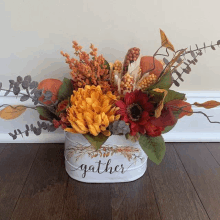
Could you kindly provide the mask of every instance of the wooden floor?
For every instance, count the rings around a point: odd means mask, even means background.
[[[12,219],[17,220],[45,220],[49,219],[56,220],[74,220],[83,219],[88,220],[92,219],[97,220],[120,219],[125,220],[129,219],[154,220],[160,219],[175,220],[220,219],[220,143],[166,143],[167,150],[165,157],[162,163],[158,166],[148,160],[148,169],[144,176],[134,182],[113,184],[88,184],[79,182],[69,178],[65,171],[63,152],[64,144],[13,144],[0,144],[0,220]]]

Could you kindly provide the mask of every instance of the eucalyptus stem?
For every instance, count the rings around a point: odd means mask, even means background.
[[[206,46],[204,44],[204,47],[198,48],[194,50],[191,50],[184,53],[186,54],[191,53],[191,52],[204,50],[209,47],[220,46],[217,44],[213,44],[215,45],[210,44],[212,45]],[[181,56],[182,56],[182,55],[181,54]]]
[[[56,112],[54,108],[54,105],[52,106],[45,105],[44,103],[38,100],[39,103],[50,110],[52,113],[56,114]],[[28,90],[27,88],[26,90],[27,94],[20,92],[17,94],[24,95],[28,95],[30,99],[31,98],[33,101],[33,97],[31,96],[29,91]],[[3,89],[0,90],[5,91],[13,92],[14,91]]]
[[[29,91],[27,87],[26,91],[29,97],[31,97]]]
[[[0,108],[4,106],[10,106],[12,108],[16,109],[18,107],[24,107],[36,110],[36,107],[30,107],[22,105],[13,106],[8,104],[4,104],[0,106]]]
[[[0,92],[2,90],[3,91],[7,91],[12,92],[14,91],[4,89],[0,89]],[[26,95],[28,95],[20,92],[17,94]],[[30,98],[32,98],[31,95]]]

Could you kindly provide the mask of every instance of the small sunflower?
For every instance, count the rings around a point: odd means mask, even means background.
[[[71,105],[67,110],[67,117],[70,123],[72,128],[66,128],[65,131],[75,133],[79,133],[83,134],[90,133],[96,137],[100,132],[107,136],[111,135],[110,131],[107,128],[111,122],[119,120],[120,116],[115,114],[119,108],[114,106],[114,104],[117,99],[115,95],[114,96],[110,90],[104,95],[100,86],[96,86],[92,85],[93,86],[86,85],[84,89],[80,88],[76,91],[74,93],[71,97],[70,101]]]

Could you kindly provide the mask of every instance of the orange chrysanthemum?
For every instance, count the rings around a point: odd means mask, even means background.
[[[108,137],[111,133],[107,128],[111,122],[119,120],[120,116],[115,114],[118,108],[114,106],[115,101],[117,101],[116,96],[111,93],[110,91],[103,95],[103,93],[100,86],[92,86],[86,85],[84,89],[80,88],[76,91],[74,93],[71,97],[71,106],[67,110],[68,119],[71,124],[71,128],[64,129],[69,132],[75,133],[79,133],[83,134],[90,133],[95,136],[96,136],[101,132]]]

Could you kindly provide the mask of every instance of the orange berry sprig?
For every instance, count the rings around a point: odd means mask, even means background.
[[[125,57],[123,68],[123,75],[125,75],[127,73],[129,64],[137,60],[140,54],[140,49],[136,47],[132,48],[130,48],[127,53]]]
[[[84,51],[82,51],[82,46],[79,46],[77,42],[73,40],[73,46],[72,46],[75,50],[75,55],[79,57],[79,60],[78,60],[74,58],[70,58],[69,54],[65,53],[62,50],[61,53],[65,58],[66,56],[66,63],[68,63],[71,71],[71,74],[75,91],[79,88],[84,88],[86,84],[87,85],[96,85],[94,86],[100,85],[104,91],[109,91],[111,86],[109,80],[110,80],[110,76],[109,71],[106,65],[104,65],[105,60],[103,56],[101,55],[97,56],[97,47],[96,49],[92,43],[90,47],[91,51],[89,54]],[[92,59],[89,59],[91,55]]]

